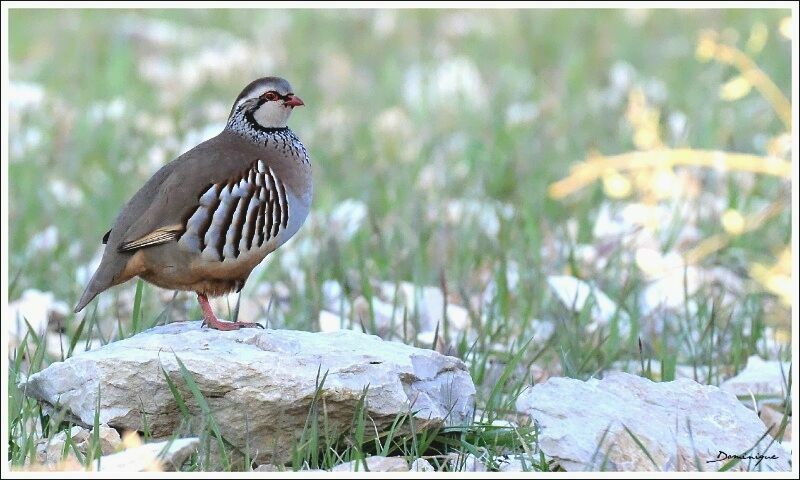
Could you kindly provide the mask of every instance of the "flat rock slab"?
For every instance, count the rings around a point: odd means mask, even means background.
[[[399,415],[412,415],[417,429],[467,423],[471,418],[475,387],[462,360],[349,330],[325,333],[253,329],[224,332],[202,328],[199,322],[181,322],[155,328],[51,365],[19,385],[26,394],[66,413],[76,422],[87,426],[93,424],[99,390],[100,421],[118,429],[143,430],[143,418],[154,437],[173,435],[183,421],[181,410],[164,376],[168,375],[186,402],[191,414],[190,430],[197,431],[205,420],[177,360],[182,361],[205,399],[225,440],[242,452],[249,448],[250,457],[262,463],[283,463],[289,459],[306,423],[313,400],[318,397],[318,411],[325,413],[329,429],[343,434],[350,426],[366,388],[366,410],[368,430],[387,430]]]
[[[125,473],[130,472],[177,471],[192,453],[196,452],[201,441],[197,438],[183,438],[173,440],[146,444],[125,450],[121,452],[104,456],[100,459],[99,469],[96,462],[92,463],[92,471]]]
[[[737,396],[749,397],[753,395],[761,395],[785,397],[790,369],[788,362],[766,361],[758,356],[752,356],[747,359],[746,367],[738,375],[725,381],[719,387],[730,392]]]
[[[659,383],[625,373],[614,373],[600,381],[592,380],[587,382],[566,378],[553,378],[522,393],[517,402],[517,410],[529,415],[540,426],[539,445],[543,453],[569,471],[600,470],[629,471],[716,471],[728,461],[713,461],[720,458],[720,452],[730,455],[742,455],[754,458],[741,460],[732,470],[771,471],[789,471],[790,454],[777,441],[767,448],[772,438],[764,435],[766,428],[755,413],[740,403],[735,396],[714,386],[705,386],[688,379]]]

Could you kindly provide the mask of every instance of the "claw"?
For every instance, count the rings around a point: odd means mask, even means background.
[[[204,319],[200,327],[207,326],[211,329],[225,331],[238,330],[242,328],[256,328],[256,327],[264,329],[265,327],[258,323],[234,322],[221,321],[215,316],[205,295],[198,294],[198,300],[204,313]]]

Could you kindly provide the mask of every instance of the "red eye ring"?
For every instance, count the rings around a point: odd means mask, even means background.
[[[275,101],[279,99],[279,96],[277,92],[273,91],[267,91],[262,97],[264,100],[269,101]]]

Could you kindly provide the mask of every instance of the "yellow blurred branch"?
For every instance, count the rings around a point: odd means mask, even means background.
[[[770,104],[787,129],[791,132],[791,103],[770,78],[758,66],[748,55],[734,47],[719,43],[709,37],[701,39],[701,52],[706,58],[710,56],[719,61],[733,66],[739,70],[744,78],[758,90]]]
[[[713,253],[727,246],[733,236],[726,233],[718,233],[702,241],[684,255],[686,264],[696,264],[704,258]],[[761,211],[750,216],[746,217],[741,233],[753,231],[761,227],[766,221],[782,212],[786,208],[786,204],[785,200],[777,200]]]
[[[561,199],[583,188],[602,177],[609,169],[617,171],[660,168],[670,168],[674,166],[696,166],[718,168],[734,171],[743,171],[777,176],[787,178],[791,178],[791,163],[776,157],[726,152],[689,149],[658,149],[646,151],[635,151],[617,155],[592,157],[584,162],[573,166],[569,176],[550,185],[548,191],[551,198]]]

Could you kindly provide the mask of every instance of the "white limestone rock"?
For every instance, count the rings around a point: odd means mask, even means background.
[[[176,357],[182,361],[207,402],[224,438],[243,454],[248,446],[251,457],[260,463],[283,463],[290,458],[292,446],[300,436],[320,382],[325,377],[318,399],[323,400],[329,426],[342,431],[351,425],[356,407],[366,388],[366,412],[374,431],[389,428],[397,416],[413,411],[416,429],[463,424],[470,419],[475,387],[463,362],[455,358],[348,330],[325,333],[253,329],[225,332],[201,328],[200,322],[180,322],[154,328],[131,337],[53,364],[19,385],[26,394],[51,406],[65,409],[74,421],[87,426],[93,423],[99,387],[100,421],[118,429],[142,431],[142,412],[146,412],[148,427],[154,437],[169,436],[179,427],[182,415],[165,379],[165,371],[186,402],[193,420],[191,427],[198,432],[204,416],[184,378]]]
[[[542,451],[568,471],[598,470],[633,471],[696,471],[696,458],[704,471],[717,471],[726,461],[715,462],[720,452],[740,456],[755,446],[747,455],[775,457],[737,463],[733,470],[788,471],[790,455],[777,441],[767,450],[770,438],[761,438],[766,429],[757,415],[742,404],[731,394],[714,386],[705,386],[688,379],[678,379],[672,382],[656,383],[644,378],[624,373],[614,373],[599,381],[586,382],[567,378],[552,378],[523,392],[517,400],[517,410],[527,414],[540,426],[539,445]],[[653,460],[638,446],[631,433],[641,442]]]

